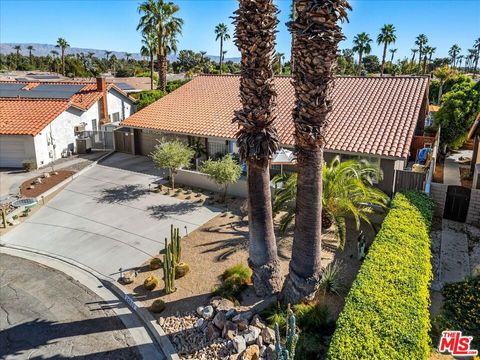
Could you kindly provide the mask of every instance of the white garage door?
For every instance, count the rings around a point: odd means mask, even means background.
[[[22,163],[25,159],[25,145],[23,140],[14,139],[10,139],[5,137],[0,137],[0,167],[22,167]]]

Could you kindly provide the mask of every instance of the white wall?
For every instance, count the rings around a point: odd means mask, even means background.
[[[182,169],[175,175],[175,183],[203,189],[216,192],[223,192],[223,187],[221,187],[211,180],[209,179],[207,175],[199,172]],[[248,192],[248,188],[246,179],[242,177],[237,182],[233,184],[229,184],[227,189],[227,193],[232,196],[243,197],[247,197]]]
[[[24,160],[35,160],[36,159],[35,155],[34,138],[28,135],[0,135],[0,167],[21,167]],[[21,150],[17,152],[16,150],[14,154],[11,153],[12,149],[17,149]]]
[[[134,110],[133,102],[132,101],[113,89],[108,92],[107,97],[107,104],[109,115],[111,116],[110,120],[114,122],[113,114],[119,112],[119,121],[123,120],[127,118],[133,114]]]

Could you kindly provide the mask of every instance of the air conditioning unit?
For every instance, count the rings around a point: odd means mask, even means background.
[[[81,133],[85,131],[85,124],[83,123],[81,124],[80,124],[74,127],[74,133],[76,134]]]

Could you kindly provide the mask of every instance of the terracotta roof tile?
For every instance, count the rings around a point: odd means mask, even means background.
[[[336,77],[332,98],[334,107],[329,115],[330,125],[327,131],[327,149],[332,150],[401,158],[407,157],[429,81],[427,77]],[[183,134],[234,139],[237,127],[232,121],[235,110],[240,108],[239,87],[239,76],[205,76],[197,77],[173,92],[123,121],[122,125],[142,128],[157,129],[163,131]],[[293,146],[293,132],[292,111],[294,104],[294,92],[290,77],[279,77],[275,79],[278,96],[277,118],[275,124],[283,145]]]

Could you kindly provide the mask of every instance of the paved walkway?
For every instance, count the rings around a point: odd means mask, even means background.
[[[445,159],[444,163],[444,167],[443,184],[450,185],[461,186],[460,169],[460,165],[459,161],[463,159],[472,157],[472,150],[460,150],[451,154]]]

